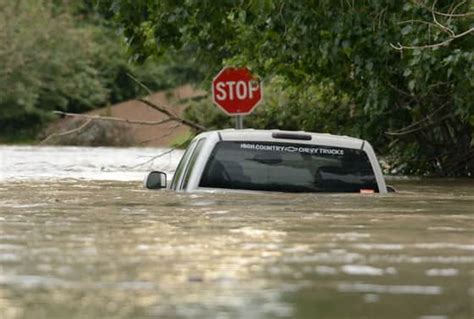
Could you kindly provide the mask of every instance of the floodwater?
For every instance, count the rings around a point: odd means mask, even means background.
[[[147,170],[160,168],[172,174],[182,152],[173,152],[155,159],[163,150],[136,148],[14,147],[0,146],[0,318],[370,318],[414,318],[421,319],[474,318],[474,180],[427,180],[401,179],[392,181],[400,193],[387,195],[249,194],[191,194],[144,190],[141,182]]]

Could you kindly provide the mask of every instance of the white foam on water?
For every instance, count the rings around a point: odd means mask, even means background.
[[[474,256],[468,255],[470,256],[422,256],[398,255],[374,255],[376,254],[368,256],[367,261],[370,263],[388,262],[391,263],[411,263],[415,264],[426,263],[453,264],[467,264],[474,263]]]
[[[404,246],[400,244],[374,244],[364,243],[361,243],[353,245],[354,248],[366,250],[403,250]]]
[[[218,210],[214,211],[209,211],[204,214],[206,215],[222,215],[227,214],[231,211],[225,210]]]
[[[434,269],[429,269],[425,271],[425,273],[427,276],[431,276],[448,277],[455,276],[459,274],[459,270],[454,268],[448,268],[440,269],[432,268]]]
[[[428,227],[427,229],[431,231],[463,231],[467,230],[465,228],[453,227],[439,226],[435,226],[437,227]]]
[[[75,179],[98,180],[131,181],[142,181],[150,170],[160,170],[166,172],[170,178],[184,152],[180,150],[174,150],[162,156],[156,157],[170,150],[169,149],[157,148],[144,148],[134,147],[130,148],[96,147],[50,146],[0,146],[0,181],[25,180],[40,180]]]
[[[231,229],[230,232],[232,233],[236,233],[243,234],[247,236],[255,238],[262,237],[277,237],[286,236],[286,232],[271,230],[256,229],[251,227],[241,227],[243,228]]]
[[[333,275],[337,274],[337,269],[333,267],[327,266],[316,266],[315,269],[314,269],[317,274],[322,275]]]
[[[326,233],[323,235],[328,236],[329,236],[335,239],[343,241],[358,241],[358,240],[370,238],[372,236],[368,233],[354,232],[345,232],[343,233]]]
[[[388,274],[392,275],[397,273],[396,269],[392,267],[384,268],[386,269],[380,268],[379,268],[367,265],[344,265],[341,267],[341,271],[346,274],[353,275],[379,276],[383,275]]]
[[[374,303],[379,301],[380,300],[380,296],[376,294],[367,294],[365,295],[364,296],[364,301],[367,303]]]
[[[444,243],[418,243],[420,244],[416,244],[413,246],[417,248],[430,249],[445,249],[445,248],[449,249],[470,250],[474,251],[474,244],[464,244]]]
[[[341,267],[342,272],[347,274],[354,275],[361,275],[376,276],[380,276],[384,274],[384,270],[383,269],[370,266],[366,265],[345,265]]]
[[[360,283],[342,283],[338,285],[338,291],[342,292],[353,293],[358,293],[398,294],[404,294],[427,295],[438,295],[442,294],[443,290],[441,287],[437,286],[406,285],[383,285]]]

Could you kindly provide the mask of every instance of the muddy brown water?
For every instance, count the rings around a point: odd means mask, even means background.
[[[396,195],[338,195],[265,193],[261,194],[215,193],[190,194],[145,190],[133,175],[129,180],[102,180],[105,166],[83,165],[98,173],[75,179],[70,177],[10,178],[11,171],[23,166],[17,161],[5,159],[5,154],[19,151],[3,148],[3,178],[0,183],[0,318],[339,318],[409,318],[432,319],[474,318],[474,180],[429,180],[401,179],[390,182],[400,190]],[[65,153],[72,154],[68,166],[80,151],[70,149]],[[115,150],[105,150],[106,156],[118,157]],[[33,164],[34,157],[24,161]]]

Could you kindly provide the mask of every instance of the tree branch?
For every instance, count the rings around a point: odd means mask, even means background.
[[[419,49],[436,48],[448,45],[449,43],[458,38],[465,36],[470,33],[474,31],[474,27],[471,28],[459,34],[457,34],[453,35],[444,41],[438,43],[426,45],[418,46],[406,46],[402,45],[398,42],[397,45],[390,43],[390,46],[394,49],[401,51],[408,49]]]
[[[408,23],[412,24],[413,23],[417,23],[426,24],[426,25],[440,29],[442,29],[440,30],[447,33],[451,36],[452,34],[444,29],[445,28],[440,28],[439,25],[436,24],[431,22],[417,19],[412,19],[414,20],[406,20],[398,22],[399,25],[404,24],[408,24]]]
[[[175,129],[176,129],[181,126],[181,123],[177,123],[179,124],[175,124],[173,127],[169,128],[168,132],[167,133],[160,136],[156,138],[140,141],[139,144],[142,145],[150,142],[157,141],[158,141],[165,138],[170,136],[174,133]]]
[[[133,166],[127,167],[130,169],[134,169],[138,167],[142,166],[155,160],[156,159],[168,154],[169,154],[176,150],[177,149],[173,148],[169,150],[161,153],[142,163]]]
[[[135,77],[135,76],[128,72],[128,73],[125,74],[132,79],[135,82],[142,88],[150,95],[153,94],[153,93],[150,88],[149,88],[142,82]]]
[[[57,137],[69,135],[71,134],[80,132],[83,129],[90,123],[91,123],[92,119],[87,119],[82,125],[74,129],[64,132],[59,133],[55,133],[51,134],[41,141],[39,144],[42,145],[44,144],[54,137]]]
[[[176,116],[172,114],[169,110],[150,101],[145,98],[139,98],[137,100],[147,105],[153,109],[158,111],[168,116],[170,121],[175,121],[181,123],[194,129],[198,131],[199,132],[203,132],[208,130],[204,127],[196,123]]]
[[[158,121],[150,121],[132,120],[124,118],[112,117],[109,116],[91,115],[72,113],[60,111],[53,111],[53,113],[67,117],[71,117],[84,118],[92,120],[99,120],[110,121],[121,122],[129,124],[146,125],[158,125],[167,123],[173,120],[170,118]]]
[[[445,103],[442,105],[434,111],[426,116],[420,120],[413,123],[395,132],[386,132],[386,134],[391,135],[402,134],[409,131],[418,125],[426,121],[431,120],[433,116],[444,108],[448,103]]]
[[[198,124],[188,120],[180,118],[174,114],[169,110],[163,107],[157,105],[149,100],[145,97],[146,98],[138,98],[137,100],[162,113],[168,116],[170,121],[175,121],[190,127],[200,132],[206,131],[208,129]],[[142,82],[131,74],[127,73],[128,76],[150,95],[153,93],[150,88],[149,88]]]
[[[444,13],[436,11],[433,11],[433,13],[434,13],[441,16],[450,17],[464,17],[473,16],[474,14],[474,12],[469,12],[460,14],[456,14]]]
[[[449,17],[448,22],[454,17],[463,17],[471,15],[474,15],[474,12],[469,12],[461,14],[456,14],[454,13],[457,8],[464,3],[464,1],[455,6],[452,11],[448,13],[444,13],[436,11],[435,8],[438,0],[434,0],[431,8],[424,7],[431,12],[433,21],[435,23],[426,22],[422,22],[431,25],[433,25],[448,33],[449,37],[444,41],[432,44],[417,46],[406,46],[399,43],[396,45],[390,43],[391,47],[397,50],[402,51],[406,49],[419,49],[436,48],[448,45],[451,42],[455,39],[465,36],[474,31],[474,27],[471,28],[461,33],[457,34],[450,28],[440,23],[437,18],[437,14],[438,16]]]
[[[448,118],[452,117],[454,115],[452,114],[447,114],[436,121],[417,127],[416,126],[422,122],[427,121],[425,120],[430,120],[432,119],[428,116],[425,118],[397,132],[385,132],[386,135],[395,136],[401,136],[410,134],[421,131],[422,130],[441,122]],[[416,127],[412,129],[407,129],[410,127]]]

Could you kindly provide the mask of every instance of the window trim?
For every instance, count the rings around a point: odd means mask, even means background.
[[[196,141],[192,154],[189,157],[187,161],[187,165],[181,179],[179,183],[180,184],[179,189],[182,190],[186,189],[190,180],[191,174],[193,173],[194,169],[196,166],[197,160],[199,156],[203,149],[203,147],[206,141],[205,137],[202,138]]]
[[[179,189],[178,185],[181,184],[180,180],[181,180],[185,172],[188,165],[188,160],[189,158],[192,154],[197,143],[197,140],[193,140],[184,153],[175,171],[175,174],[170,185],[170,189],[173,190],[177,190]]]

